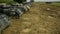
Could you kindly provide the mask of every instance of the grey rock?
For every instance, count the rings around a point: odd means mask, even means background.
[[[9,24],[8,17],[6,15],[2,14],[1,16],[0,14],[0,29],[2,30],[6,28]]]
[[[0,34],[1,34],[1,33],[5,28],[9,26],[9,21],[7,16],[3,14],[1,15],[0,16]]]

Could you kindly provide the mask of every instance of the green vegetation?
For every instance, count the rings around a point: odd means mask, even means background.
[[[55,2],[57,3],[52,3],[52,5],[59,6],[60,6],[60,2]]]
[[[14,3],[14,1],[12,0],[0,0],[0,3],[6,3],[11,4],[9,3]]]
[[[19,2],[17,3],[22,3],[26,1],[27,0],[0,0],[0,3],[8,3],[9,4]]]
[[[18,3],[22,3],[26,1],[27,0],[0,0],[0,3],[6,3],[10,4],[18,2]],[[52,3],[52,5],[59,6],[60,6],[60,2],[55,2],[57,3]],[[33,2],[35,0],[30,0]],[[40,3],[40,2],[39,1],[39,3]]]

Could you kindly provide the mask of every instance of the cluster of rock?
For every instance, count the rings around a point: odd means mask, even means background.
[[[26,2],[28,3],[21,4],[15,3],[17,4],[11,4],[9,5],[5,3],[0,3],[0,34],[1,32],[1,31],[7,27],[8,25],[9,27],[9,21],[10,23],[9,18],[10,17],[14,17],[19,18],[21,15],[29,10],[31,6],[31,2]]]

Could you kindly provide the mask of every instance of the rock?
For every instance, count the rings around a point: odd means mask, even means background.
[[[23,29],[22,32],[27,33],[31,31],[31,29]]]
[[[3,14],[1,15],[0,16],[0,34],[1,34],[3,30],[9,26],[9,21],[7,16]]]
[[[9,21],[7,16],[3,14],[4,15],[0,15],[0,30],[2,30],[6,28],[9,24]]]
[[[46,9],[49,11],[52,9],[48,8]]]

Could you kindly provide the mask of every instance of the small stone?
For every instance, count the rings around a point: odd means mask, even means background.
[[[49,8],[47,8],[47,10],[52,10]]]
[[[22,30],[23,32],[27,33],[31,31],[31,29],[26,29]]]
[[[54,18],[52,16],[48,16],[50,18]]]

